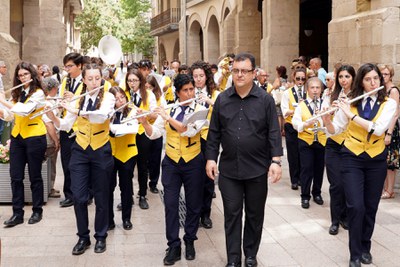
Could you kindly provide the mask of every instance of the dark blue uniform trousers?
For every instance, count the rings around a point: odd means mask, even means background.
[[[345,192],[349,224],[349,243],[351,260],[360,259],[363,252],[370,252],[371,246],[371,239],[373,232],[375,223],[375,219],[385,180],[387,171],[387,165],[386,160],[387,154],[386,150],[382,153],[372,158],[364,152],[358,156],[355,155],[344,146],[342,149],[342,170],[343,184]]]
[[[156,187],[160,176],[161,160],[163,141],[163,137],[161,137],[154,140],[151,140],[151,144],[149,162],[148,160],[149,180],[149,187]]]
[[[204,184],[203,201],[201,213],[201,218],[210,217],[211,212],[212,198],[213,194],[215,190],[215,184],[214,180],[210,179],[204,172]],[[202,138],[201,139],[201,149],[204,156],[205,154],[207,141]]]
[[[139,196],[146,196],[147,194],[148,169],[148,163],[150,155],[151,143],[151,141],[144,133],[140,135],[138,133],[136,136],[136,144],[138,148],[137,162],[138,172]]]
[[[197,240],[197,234],[202,203],[202,199],[204,182],[204,159],[201,153],[187,163],[181,158],[178,163],[176,163],[166,155],[162,162],[162,183],[164,190],[165,219],[166,227],[166,239],[167,237],[169,247],[177,247],[181,245],[181,241],[179,237],[179,197],[182,185],[184,186],[186,205],[186,219],[184,228],[185,234],[183,238],[186,241],[192,241]]]
[[[328,138],[325,149],[325,162],[328,180],[330,184],[329,188],[330,196],[330,201],[331,223],[337,225],[338,225],[341,220],[347,222],[346,207],[345,197],[344,190],[342,182],[341,169],[342,165],[341,160],[341,150],[342,146],[334,141],[332,139]]]
[[[28,164],[29,179],[31,184],[33,211],[42,214],[42,207],[44,202],[43,189],[43,179],[41,174],[42,166],[46,149],[46,135],[31,137],[24,139],[19,135],[15,138],[11,136],[10,153],[10,170],[12,194],[13,214],[21,218],[24,216],[24,182],[23,184],[25,167]]]
[[[324,158],[325,148],[319,142],[315,142],[309,145],[303,140],[299,139],[299,148],[301,171],[300,170],[301,192],[301,199],[310,200],[311,196],[310,193],[310,189],[313,197],[321,195],[321,189],[323,180],[324,164]],[[312,185],[312,191],[311,188],[311,183]]]
[[[284,123],[285,137],[287,153],[287,157],[289,166],[289,171],[291,182],[291,184],[298,184],[300,181],[300,163],[298,143],[298,132],[293,128],[292,124],[288,123]]]
[[[109,197],[111,173],[113,169],[113,158],[111,152],[111,146],[109,142],[103,146],[94,151],[90,146],[84,150],[76,143],[73,144],[71,151],[70,169],[71,175],[71,186],[73,194],[75,215],[76,217],[78,231],[77,235],[82,239],[89,240],[88,217],[88,202],[90,193],[89,190],[90,185],[93,191],[96,208],[94,228],[95,228],[95,236],[96,240],[105,240],[107,235],[109,212]]]
[[[69,168],[69,164],[71,156],[71,148],[73,144],[75,141],[76,137],[73,137],[69,138],[69,137],[73,131],[71,130],[70,132],[60,131],[60,148],[61,160],[64,176],[63,192],[66,199],[73,199],[71,187],[71,177]]]

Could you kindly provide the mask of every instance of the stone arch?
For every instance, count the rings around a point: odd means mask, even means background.
[[[208,22],[207,31],[207,42],[206,40],[207,47],[206,52],[207,50],[207,56],[206,60],[211,63],[218,63],[218,61],[220,54],[220,32],[219,25],[217,19],[215,15],[212,15],[209,20]]]
[[[203,60],[204,56],[203,37],[203,30],[199,21],[198,20],[194,20],[189,24],[188,33],[188,57],[187,64],[190,65],[193,63],[198,60]]]

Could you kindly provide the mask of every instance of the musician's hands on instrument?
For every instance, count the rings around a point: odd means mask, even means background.
[[[345,101],[339,101],[338,106],[345,114],[350,120],[354,115],[350,110],[350,105],[347,100],[343,100]]]
[[[274,183],[278,182],[281,178],[282,172],[281,166],[280,166],[277,164],[274,163],[270,165],[268,173],[268,178],[269,182]]]
[[[65,109],[71,113],[78,115],[79,109],[73,107],[70,102],[69,102],[65,99],[60,102],[60,105]]]
[[[216,161],[212,160],[207,160],[206,167],[206,173],[209,178],[213,180],[215,180],[215,179],[218,174],[218,170]],[[275,163],[274,165],[276,165]]]
[[[205,94],[203,93],[202,93],[198,95],[198,100],[196,100],[200,103],[202,103],[206,102],[209,106],[213,106],[214,102],[214,101]]]
[[[143,125],[148,124],[147,116],[143,116],[138,118],[137,117],[138,122],[142,124]],[[137,108],[137,111],[136,115],[139,115],[144,113],[144,111],[143,110],[139,108],[138,110]],[[158,108],[157,106],[156,110]]]
[[[69,91],[65,91],[63,97],[63,99],[68,100],[72,98],[73,96],[74,98],[74,93],[73,93]]]

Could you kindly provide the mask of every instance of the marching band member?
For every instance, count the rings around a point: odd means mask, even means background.
[[[198,190],[204,186],[204,160],[202,152],[201,154],[200,132],[207,120],[197,120],[193,126],[184,126],[182,122],[185,115],[194,112],[205,109],[204,107],[193,102],[167,110],[157,106],[156,112],[159,116],[152,126],[145,118],[138,119],[142,124],[146,132],[150,139],[154,139],[159,138],[166,130],[166,155],[162,163],[162,182],[164,189],[165,219],[166,227],[166,235],[168,242],[168,247],[164,261],[164,265],[172,265],[177,261],[181,259],[181,241],[179,237],[179,197],[182,185],[184,186],[186,205],[186,219],[184,228],[185,234],[183,238],[186,246],[185,253],[186,260],[195,260],[195,255],[194,240],[197,240],[197,232],[199,225],[199,220],[202,204],[202,198],[203,190]],[[194,97],[195,93],[194,82],[191,76],[184,74],[178,74],[174,82],[179,103]]]
[[[374,228],[376,214],[379,203],[386,174],[387,165],[386,161],[387,155],[384,139],[385,133],[396,111],[396,103],[393,99],[387,98],[385,90],[381,90],[376,93],[354,102],[350,105],[345,101],[338,103],[339,109],[332,122],[329,114],[323,117],[325,126],[330,134],[338,134],[346,130],[346,135],[341,152],[342,162],[341,174],[343,186],[345,193],[349,225],[350,267],[355,267],[372,263],[371,246],[371,239]],[[368,63],[361,66],[358,70],[353,87],[348,98],[354,98],[372,90],[384,84],[383,76],[376,65]]]
[[[121,121],[131,115],[132,115],[133,111],[129,106],[122,107],[128,103],[128,99],[123,89],[119,87],[112,87],[109,92],[113,94],[116,100],[115,105],[116,110],[120,109],[122,110],[116,111],[111,122],[110,129],[112,151],[114,159],[114,167],[112,174],[110,190],[109,194],[110,198],[109,207],[109,225],[108,229],[111,230],[115,228],[113,206],[114,192],[117,182],[117,172],[119,179],[119,185],[121,193],[121,204],[123,228],[126,230],[131,230],[132,226],[131,217],[133,201],[132,197],[133,193],[133,181],[134,169],[138,152],[136,144],[136,134],[138,130],[138,124],[136,120],[121,124]]]
[[[212,108],[216,99],[220,92],[217,90],[209,64],[203,61],[196,61],[191,67],[191,71],[195,82],[196,93],[194,94],[199,98],[198,103],[210,109],[207,118],[209,122],[211,120]],[[211,209],[213,194],[215,194],[215,185],[214,180],[210,179],[204,172],[204,184],[203,203],[202,210],[200,216],[200,223],[204,228],[208,229],[212,228],[212,221],[210,217],[211,213]],[[204,156],[205,154],[208,131],[208,125],[202,129],[201,134],[201,149]]]
[[[94,253],[103,253],[106,249],[106,241],[108,225],[109,192],[111,172],[114,164],[109,139],[109,133],[110,121],[108,118],[110,114],[114,110],[115,100],[113,95],[103,89],[95,90],[93,89],[100,87],[102,78],[101,69],[97,64],[88,64],[83,68],[82,75],[82,80],[84,84],[82,90],[82,94],[87,92],[90,94],[81,97],[74,107],[64,100],[61,105],[68,111],[64,118],[55,117],[51,110],[45,114],[53,121],[56,127],[67,132],[71,129],[76,121],[77,128],[76,135],[76,139],[71,148],[70,170],[71,176],[71,187],[73,194],[74,207],[77,225],[79,239],[72,251],[72,255],[79,255],[84,253],[87,248],[91,245],[88,226],[88,202],[90,195],[90,188],[93,192],[96,208],[95,220],[94,224],[96,244],[95,243]]]
[[[11,92],[11,102],[6,101],[4,94],[0,94],[0,102],[5,108],[0,111],[0,115],[4,120],[9,121],[14,120],[14,126],[11,133],[10,156],[10,171],[12,196],[13,214],[10,219],[3,223],[8,227],[12,227],[24,222],[24,179],[25,166],[28,164],[29,178],[31,184],[33,212],[27,224],[34,224],[39,222],[42,218],[44,198],[43,193],[43,178],[41,174],[42,166],[47,145],[46,138],[46,127],[40,116],[30,120],[30,116],[41,111],[44,105],[45,97],[37,72],[32,64],[27,62],[20,62],[15,69],[13,84],[16,86],[26,82],[26,84]],[[33,110],[33,114],[28,114],[24,116],[13,111],[19,104],[25,112],[30,113],[26,110]]]
[[[339,230],[339,223],[346,231],[348,228],[346,205],[344,191],[340,169],[342,165],[341,160],[341,151],[345,136],[345,132],[342,132],[341,134],[329,137],[326,144],[325,151],[325,162],[328,180],[330,184],[329,188],[330,200],[331,225],[329,229],[329,234],[336,235]],[[338,69],[334,88],[331,94],[326,95],[322,107],[337,106],[337,100],[347,97],[351,90],[356,73],[352,66],[345,64]],[[326,77],[328,78],[328,73]]]
[[[309,208],[309,201],[311,197],[310,193],[311,185],[312,183],[312,191],[311,191],[314,201],[319,205],[323,205],[323,200],[321,194],[321,190],[323,178],[324,166],[324,156],[326,140],[326,135],[317,129],[322,126],[322,119],[308,122],[305,121],[318,112],[321,108],[322,103],[321,96],[323,85],[322,81],[315,77],[308,79],[305,85],[305,89],[307,92],[307,97],[304,101],[300,102],[294,113],[292,123],[293,123],[293,127],[298,133],[298,143],[301,171],[300,169],[301,192],[301,204],[302,208],[307,209]],[[313,127],[313,132],[308,128]]]
[[[306,80],[306,69],[302,68],[296,68],[293,73],[293,78],[295,85],[291,88],[284,91],[282,96],[281,103],[282,114],[283,114],[285,121],[284,127],[285,137],[287,152],[287,158],[289,166],[289,171],[291,183],[291,187],[293,190],[297,190],[300,183],[300,163],[298,145],[298,135],[297,131],[293,127],[292,120],[295,109],[302,100],[306,98],[306,92],[303,87]]]

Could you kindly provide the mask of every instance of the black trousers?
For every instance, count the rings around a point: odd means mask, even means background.
[[[300,181],[300,160],[299,156],[298,139],[298,132],[293,128],[292,124],[288,123],[284,123],[285,137],[287,153],[287,157],[289,166],[289,172],[290,176],[291,184],[298,184]]]
[[[71,155],[71,148],[73,144],[75,141],[76,137],[69,138],[69,137],[73,131],[71,130],[70,132],[60,131],[60,145],[61,161],[64,175],[64,179],[63,192],[66,199],[71,199],[73,198],[72,194],[71,185],[71,177],[70,173],[69,166]]]
[[[160,175],[161,165],[161,158],[163,141],[163,137],[159,138],[151,141],[150,155],[148,163],[149,177],[149,187],[156,187],[158,183]]]
[[[325,148],[325,162],[328,180],[330,184],[329,188],[330,198],[330,203],[331,223],[337,225],[338,225],[340,221],[347,221],[346,206],[346,202],[342,180],[341,171],[342,165],[341,154],[341,150],[342,146],[334,141],[332,139],[328,138]]]
[[[210,179],[204,172],[204,182],[203,201],[202,208],[200,218],[210,217],[211,212],[212,198],[213,194],[215,191],[215,184],[214,180]],[[204,156],[205,154],[207,141],[202,138],[201,139],[201,150],[203,154]],[[205,164],[204,167],[205,169]]]
[[[185,234],[183,238],[186,241],[192,241],[197,240],[197,234],[202,203],[202,197],[203,191],[198,189],[203,188],[204,184],[203,173],[205,172],[203,155],[200,152],[200,154],[187,163],[181,158],[177,164],[166,155],[162,162],[162,183],[164,190],[165,217],[167,243],[169,247],[176,247],[181,245],[181,241],[179,237],[179,198],[182,186],[184,187],[186,206],[186,219],[184,227]]]
[[[319,142],[315,142],[309,145],[304,141],[299,139],[299,150],[301,169],[300,173],[301,189],[301,199],[311,200],[311,193],[313,197],[321,195],[321,189],[323,180],[324,164],[324,160],[325,148]],[[311,185],[312,183],[312,190],[310,195]]]
[[[342,148],[342,168],[341,172],[343,179],[343,184],[345,192],[349,224],[349,244],[351,260],[360,259],[363,252],[370,252],[371,246],[371,239],[374,228],[376,215],[387,171],[387,165],[386,161],[387,155],[387,150],[373,158],[364,152],[358,156],[355,155],[345,147]]]
[[[138,133],[136,136],[136,143],[138,150],[137,160],[138,172],[139,196],[146,196],[147,194],[148,169],[148,162],[150,155],[151,145],[151,141],[144,133],[140,135]]]
[[[245,217],[245,222],[243,238],[243,250],[246,257],[256,256],[259,249],[261,238],[264,219],[264,212],[268,188],[266,173],[258,177],[246,180],[239,180],[226,177],[220,173],[218,182],[222,197],[224,209],[225,231],[226,245],[228,262],[241,262],[242,219],[243,205],[244,201]]]
[[[89,146],[84,150],[75,142],[72,147],[71,152],[70,168],[71,176],[71,186],[73,194],[74,206],[75,214],[77,223],[78,235],[80,239],[89,240],[88,202],[90,195],[90,186],[92,188],[96,207],[94,227],[96,240],[105,240],[107,236],[109,213],[109,202],[110,180],[114,162],[111,151],[111,146],[109,142],[95,151]]]
[[[109,203],[109,224],[114,221],[114,211],[113,207],[114,201],[114,192],[117,182],[117,176],[118,174],[121,200],[122,210],[122,223],[126,220],[131,220],[132,209],[133,199],[132,200],[133,192],[133,184],[134,168],[136,164],[136,155],[124,163],[114,157],[114,167],[111,176],[110,182]]]
[[[43,179],[41,174],[42,166],[46,149],[46,135],[31,137],[24,139],[19,135],[15,138],[11,136],[10,153],[10,171],[12,195],[13,213],[15,215],[22,218],[24,215],[24,182],[23,184],[25,167],[28,164],[29,179],[31,184],[33,211],[34,212],[42,213],[42,207],[44,203],[43,188]]]

